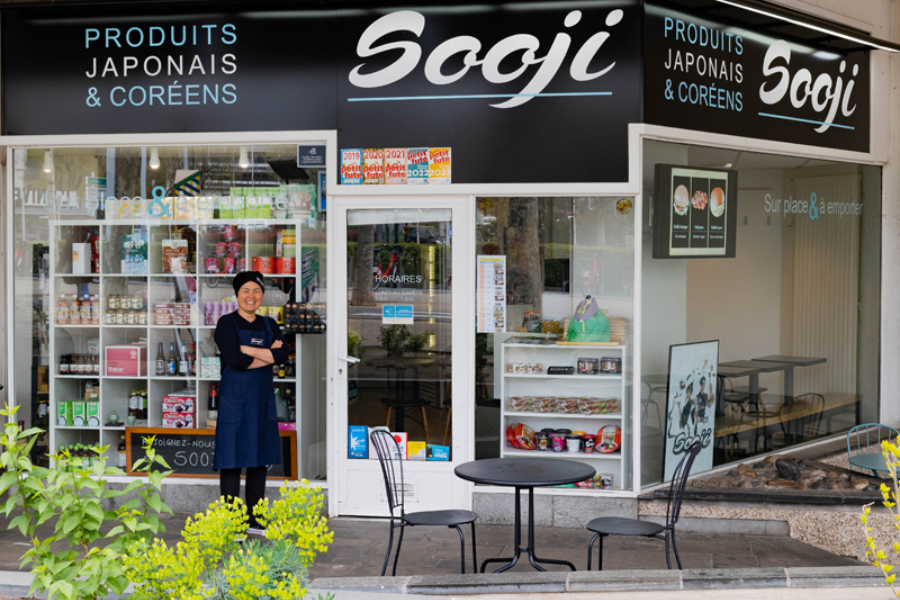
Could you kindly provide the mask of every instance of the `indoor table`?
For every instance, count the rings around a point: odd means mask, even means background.
[[[790,403],[793,398],[793,371],[795,367],[806,367],[826,363],[828,359],[819,357],[801,357],[786,355],[770,355],[768,356],[752,359],[752,362],[766,362],[781,363],[787,365],[783,368],[784,372],[784,394],[786,398],[786,403]]]
[[[749,378],[749,384],[746,390],[740,389],[740,391],[746,391],[751,397],[752,403],[757,406],[759,405],[759,396],[765,389],[759,387],[759,374],[773,372],[793,367],[788,363],[784,362],[753,360],[738,360],[721,363],[719,363],[719,368],[725,367],[743,369],[756,370],[755,373],[748,374]]]
[[[515,488],[515,509],[514,556],[510,558],[495,558],[485,560],[480,567],[483,574],[488,563],[497,562],[508,562],[494,572],[503,572],[516,565],[522,553],[526,551],[531,565],[539,571],[546,571],[536,563],[558,564],[568,566],[574,571],[575,567],[570,561],[538,558],[535,554],[534,527],[534,510],[533,491],[535,487],[541,487],[574,483],[592,478],[597,473],[593,467],[577,461],[560,458],[523,458],[500,458],[479,460],[465,463],[455,468],[454,473],[462,479],[478,483]],[[522,490],[528,490],[528,544],[525,548],[521,546],[521,507],[520,494]]]

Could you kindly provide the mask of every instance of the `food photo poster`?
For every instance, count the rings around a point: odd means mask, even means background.
[[[695,169],[670,165],[657,165],[654,192],[653,236],[654,246],[654,258],[721,258],[734,257],[737,211],[737,172],[732,170]]]
[[[665,439],[665,453],[663,469],[663,481],[670,481],[682,457],[695,442],[701,442],[701,449],[692,467],[692,472],[697,473],[712,469],[713,449],[717,395],[717,373],[719,340],[670,346],[667,383]]]

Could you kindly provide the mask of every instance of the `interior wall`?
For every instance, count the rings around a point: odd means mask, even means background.
[[[782,172],[778,170],[741,170],[738,181],[738,219],[735,259],[693,259],[687,261],[687,315],[686,342],[720,340],[720,361],[745,360],[779,353],[781,317],[782,261],[782,220],[778,214],[766,211],[766,196],[782,198]],[[773,393],[781,393],[781,377],[775,377],[763,384]]]

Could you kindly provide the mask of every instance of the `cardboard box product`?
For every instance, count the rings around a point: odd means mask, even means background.
[[[137,233],[125,234],[120,237],[120,272],[123,274],[148,274],[148,246],[146,233]]]
[[[196,419],[193,413],[167,412],[163,412],[162,417],[163,423],[163,427],[168,428],[195,428]]]
[[[117,377],[144,377],[148,375],[147,362],[147,347],[140,345],[129,345],[125,346],[108,346],[106,349],[106,375]]]
[[[166,239],[162,241],[162,269],[163,273],[183,274],[187,272],[188,248],[188,240],[182,239]]]
[[[396,442],[396,446],[390,447],[393,460],[407,460],[407,444],[408,436],[407,432],[390,432]]]
[[[74,401],[72,404],[73,426],[82,427],[86,425],[86,409],[85,407],[86,403],[82,401]]]
[[[373,432],[378,431],[385,431],[389,432],[388,427],[384,426],[378,426],[374,427],[368,427],[368,435],[369,449],[368,458],[371,460],[378,460],[378,456],[376,451],[371,442]]]
[[[98,401],[93,401],[85,403],[86,408],[85,417],[87,426],[99,428],[101,424],[100,419],[100,407]]]
[[[58,403],[57,426],[71,427],[74,423],[73,406],[73,401],[60,401]]]
[[[426,449],[427,443],[419,441],[407,441],[407,460],[415,460],[422,461],[426,460]]]
[[[90,273],[91,257],[91,244],[87,243],[72,243],[72,274],[85,274]]]
[[[368,439],[369,429],[367,426],[351,425],[348,428],[348,458],[353,459],[364,459],[368,458],[368,451],[369,443]]]
[[[168,395],[162,397],[162,410],[164,413],[171,412],[196,414],[197,405],[196,398],[192,396],[180,395]]]
[[[433,461],[450,461],[450,446],[447,446],[428,444],[426,448],[426,460]]]

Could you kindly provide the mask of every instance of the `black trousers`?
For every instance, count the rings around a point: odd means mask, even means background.
[[[253,508],[264,497],[267,471],[267,466],[246,468],[245,493],[245,507],[249,516],[249,527],[259,527],[253,512]],[[241,474],[242,468],[220,469],[220,489],[221,495],[227,498],[240,498]]]

